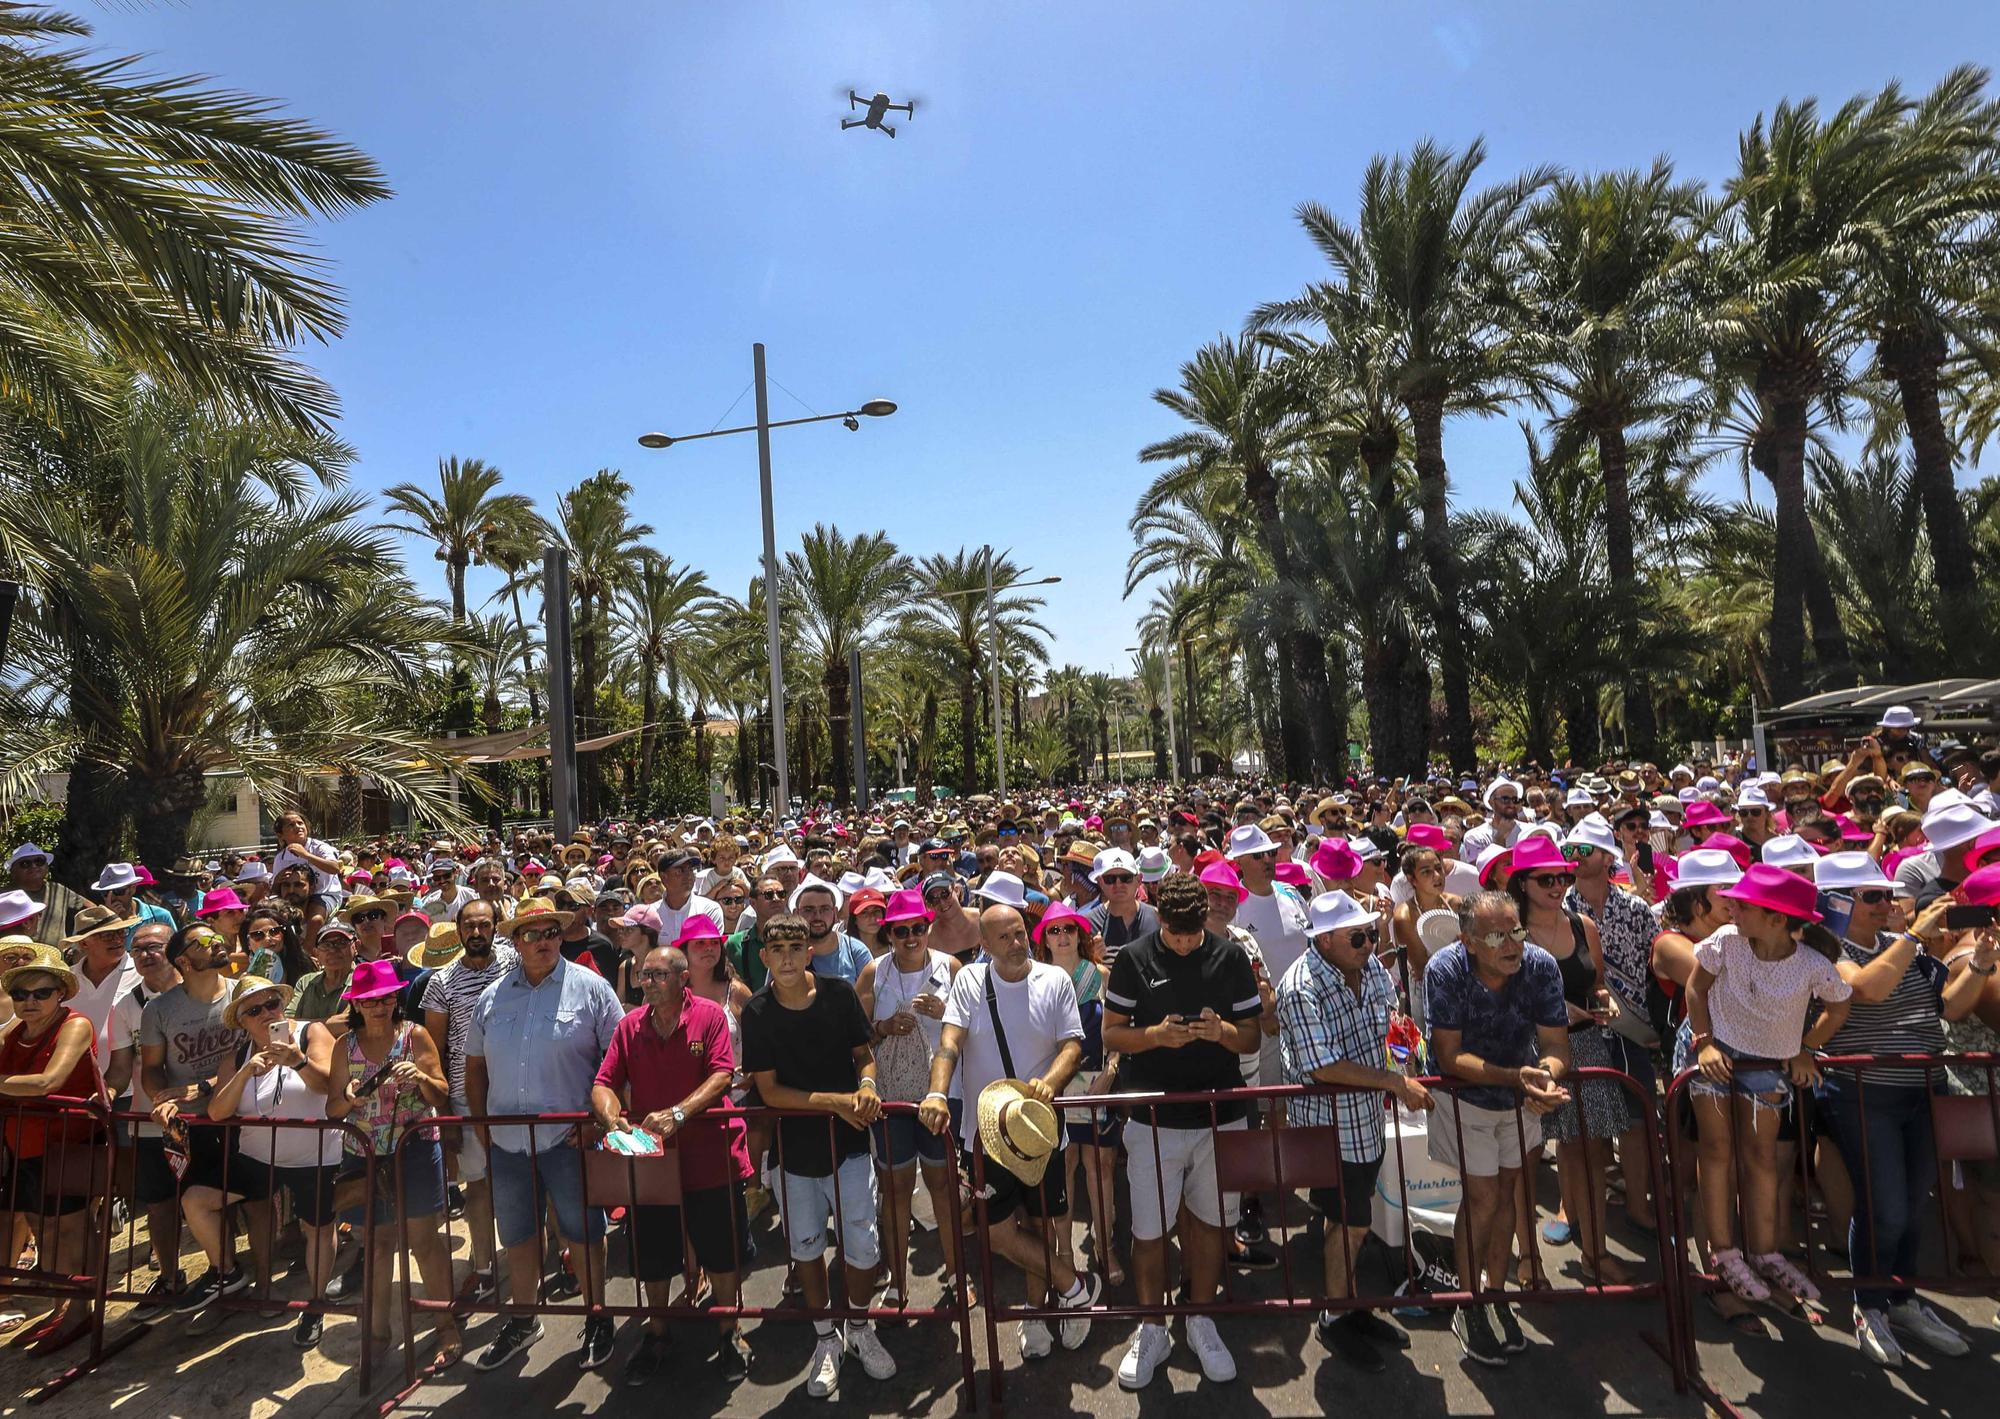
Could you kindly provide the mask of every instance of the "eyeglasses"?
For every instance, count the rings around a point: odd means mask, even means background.
[[[1892,898],[1892,891],[1888,889],[1863,889],[1852,892],[1854,903],[1871,906],[1879,906],[1887,904]]]
[[[666,969],[648,969],[640,971],[637,978],[642,983],[665,983],[674,979],[685,972],[678,968],[668,968]]]
[[[782,900],[786,894],[783,890],[760,890],[752,894],[757,900]]]
[[[352,938],[343,936],[331,937],[322,936],[317,943],[318,949],[325,951],[345,951],[352,952],[355,948],[355,944]]]
[[[721,896],[713,899],[721,906],[744,905],[747,900],[745,895],[739,895]]]
[[[929,922],[898,923],[887,928],[887,934],[893,940],[905,940],[924,937],[930,929]]]
[[[1518,797],[1506,796],[1495,796],[1491,801],[1490,806],[1497,808],[1506,807],[1510,808],[1519,806],[1521,801]]]
[[[258,1018],[264,1015],[279,1012],[283,1006],[283,1000],[275,998],[258,1005],[242,1007],[238,1011],[239,1018]]]
[[[1483,944],[1490,949],[1496,949],[1507,942],[1520,943],[1526,940],[1528,933],[1526,927],[1518,926],[1509,930],[1501,932],[1492,932],[1475,935],[1469,939]]]
[[[548,927],[546,928],[531,928],[515,933],[514,940],[518,943],[528,945],[559,938],[562,932],[561,927]]]
[[[1571,883],[1574,879],[1574,873],[1551,873],[1528,874],[1527,880],[1534,885],[1545,889]]]
[[[59,985],[35,988],[15,988],[9,991],[10,998],[17,1003],[23,1003],[29,1001],[44,1002],[59,994],[62,989]]]
[[[1766,816],[1769,810],[1765,807],[1754,805],[1740,806],[1735,810],[1740,817],[1759,817]]]

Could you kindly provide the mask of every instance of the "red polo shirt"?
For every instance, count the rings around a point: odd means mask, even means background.
[[[594,1081],[628,1098],[628,1116],[636,1126],[644,1116],[677,1106],[713,1074],[732,1076],[735,1066],[725,1008],[691,992],[686,994],[672,1035],[663,1037],[653,1023],[651,1008],[643,1005],[629,1013],[618,1025]],[[726,1094],[716,1104],[693,1118],[677,1136],[684,1191],[718,1187],[752,1175],[743,1122]]]

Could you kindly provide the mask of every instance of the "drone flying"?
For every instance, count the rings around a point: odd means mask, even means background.
[[[842,120],[840,129],[865,128],[876,129],[893,139],[896,135],[896,129],[883,121],[885,113],[899,111],[913,118],[915,99],[903,104],[893,104],[885,93],[876,93],[871,99],[863,100],[850,88],[848,95],[851,111],[865,103],[867,112],[863,118]]]

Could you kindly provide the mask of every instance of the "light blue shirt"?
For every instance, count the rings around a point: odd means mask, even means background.
[[[483,1057],[488,1081],[486,1113],[496,1115],[588,1112],[594,1079],[625,1010],[612,987],[596,973],[560,959],[555,969],[537,985],[531,985],[519,964],[486,989],[472,1010],[464,1048],[466,1057]],[[493,1146],[512,1153],[530,1152],[529,1127],[496,1125],[491,1131]],[[556,1147],[569,1125],[541,1128],[531,1146],[541,1149]]]
[[[873,957],[866,946],[857,938],[845,932],[835,932],[839,943],[834,951],[824,955],[814,954],[811,960],[811,968],[816,975],[838,977],[853,986],[858,980],[859,974]]]
[[[167,926],[170,931],[178,929],[172,913],[164,907],[134,897],[132,905],[134,913],[140,917],[140,922],[126,931],[126,946],[129,953],[136,930],[142,925],[157,921]]]

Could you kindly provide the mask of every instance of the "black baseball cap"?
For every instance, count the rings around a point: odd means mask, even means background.
[[[944,838],[934,836],[924,840],[919,849],[921,854],[926,855],[937,853],[949,853],[950,845]]]
[[[958,890],[960,880],[951,872],[934,872],[925,875],[921,880],[921,891],[923,896],[927,897],[940,888],[951,890],[955,895]]]

